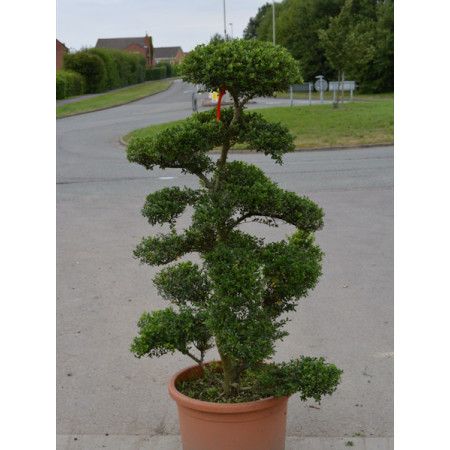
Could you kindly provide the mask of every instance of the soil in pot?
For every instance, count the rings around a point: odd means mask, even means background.
[[[200,366],[196,365],[183,370],[174,375],[169,384],[169,394],[177,403],[183,450],[284,450],[285,446],[286,421],[288,397],[275,398],[271,397],[255,401],[235,403],[217,403],[193,399],[179,392],[177,385],[187,379],[199,377],[203,372]]]

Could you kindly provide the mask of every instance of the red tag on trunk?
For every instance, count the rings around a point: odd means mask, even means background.
[[[219,97],[217,109],[217,121],[220,121],[221,109],[221,103],[223,95],[226,93],[226,89],[224,85],[221,89],[221,91]]]

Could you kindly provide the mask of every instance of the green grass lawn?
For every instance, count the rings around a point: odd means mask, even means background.
[[[61,117],[84,113],[107,108],[113,106],[117,106],[134,101],[165,90],[172,84],[171,80],[159,80],[142,84],[118,91],[102,94],[89,99],[84,100],[59,106],[56,107],[56,116]]]
[[[394,142],[394,100],[374,101],[346,103],[344,109],[335,109],[330,105],[297,106],[291,107],[280,107],[256,110],[266,119],[275,122],[280,122],[288,127],[290,131],[295,137],[295,146],[299,148],[326,147]],[[123,138],[126,142],[135,137],[142,137],[154,135],[161,130],[181,121],[151,126],[133,131]],[[238,149],[246,148],[244,144],[233,148]]]

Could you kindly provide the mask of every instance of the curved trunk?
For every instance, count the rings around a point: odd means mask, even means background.
[[[225,394],[230,393],[233,387],[238,388],[240,384],[240,373],[238,364],[235,363],[234,359],[230,356],[223,353],[219,349],[220,358],[221,356],[223,374],[224,378],[223,387]]]
[[[217,336],[216,337],[216,343],[222,363],[222,367],[224,379],[223,387],[226,394],[230,392],[233,387],[239,387],[240,383],[240,374],[241,372],[239,364],[234,358],[221,351]],[[230,141],[231,137],[229,137],[223,142],[221,155],[217,163],[217,177],[213,192],[217,192],[220,188],[222,178],[222,174],[225,168],[229,149],[231,148]],[[238,123],[243,107],[239,103],[238,99],[233,96],[234,102],[234,113],[232,121],[230,123],[228,130],[230,130]],[[219,226],[217,231],[218,241],[221,242],[225,241],[227,233],[224,232],[225,226],[221,227]]]
[[[216,182],[214,188],[214,192],[217,192],[220,187],[220,185],[222,178],[222,173],[226,163],[229,150],[231,146],[230,143],[230,136],[222,143],[222,149],[220,157],[217,163],[217,177]],[[232,121],[230,123],[228,130],[231,130],[236,124],[239,120],[243,107],[239,104],[238,100],[234,99],[234,113]]]

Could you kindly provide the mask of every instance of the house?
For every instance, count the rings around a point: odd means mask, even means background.
[[[123,38],[98,39],[96,44],[96,48],[115,49],[125,51],[141,53],[146,59],[146,66],[149,67],[155,64],[155,58],[153,54],[153,61],[152,58],[151,50],[152,44],[152,38],[147,35],[145,37]]]
[[[62,70],[63,68],[63,58],[64,54],[68,52],[69,50],[66,46],[57,39],[56,40],[56,70]]]
[[[185,54],[184,53],[181,47],[160,47],[155,49],[155,63],[164,62],[168,62],[172,64],[179,63],[183,60]]]

